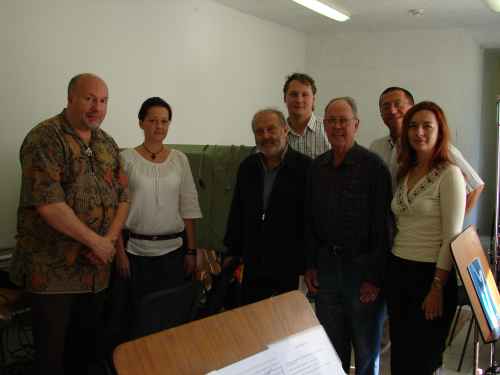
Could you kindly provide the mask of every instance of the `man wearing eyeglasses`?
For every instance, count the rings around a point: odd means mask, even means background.
[[[380,293],[386,255],[390,249],[392,222],[390,212],[390,201],[392,197],[390,173],[382,160],[377,155],[354,142],[360,122],[355,101],[348,96],[331,100],[325,109],[324,123],[327,136],[332,148],[314,160],[310,170],[306,195],[306,270],[304,278],[309,291],[316,293],[316,310],[318,318],[329,336],[342,362],[343,369],[349,374],[351,346],[354,348],[356,375],[378,375],[379,358],[384,306]]]
[[[396,185],[396,177],[398,165],[397,156],[398,142],[401,134],[403,119],[406,113],[414,104],[414,100],[412,94],[406,89],[399,87],[389,87],[382,92],[379,99],[379,107],[381,116],[383,121],[388,128],[390,133],[389,135],[376,140],[371,144],[370,149],[381,157],[386,163],[392,175],[393,189]],[[449,152],[451,159],[461,170],[465,177],[467,189],[466,214],[474,207],[484,187],[484,182],[455,146],[450,144]]]
[[[28,133],[21,147],[22,186],[18,215],[17,242],[11,266],[11,279],[28,293],[30,298],[35,349],[35,374],[86,374],[90,364],[101,358],[99,333],[102,328],[102,315],[115,246],[128,212],[128,190],[126,177],[121,167],[118,147],[112,138],[99,128],[107,113],[108,88],[102,79],[92,74],[79,74],[71,79],[68,86],[67,106],[61,113],[40,123]]]

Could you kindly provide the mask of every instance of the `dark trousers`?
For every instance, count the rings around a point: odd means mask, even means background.
[[[435,272],[436,264],[406,260],[392,255],[389,262],[389,270],[387,290],[391,345],[391,375],[431,375],[436,369],[442,365],[442,357],[445,347],[445,343],[457,305],[457,289],[455,273],[452,269],[443,291],[443,317],[433,320],[426,320],[422,304],[430,289]]]
[[[360,298],[360,287],[363,281],[362,265],[343,262],[338,258],[331,260],[327,270],[320,268],[319,273],[320,288],[316,298],[316,315],[323,326],[342,362],[342,367],[347,374],[350,370],[351,354],[351,345],[354,350],[356,375],[378,375],[380,358],[380,343],[382,334],[384,315],[384,301],[381,295],[372,303],[361,303]]]
[[[73,375],[88,374],[88,366],[103,358],[103,350],[101,343],[100,333],[103,329],[102,316],[105,299],[105,291],[97,293],[67,294],[31,294],[31,304],[33,324],[33,330],[35,349],[35,374],[65,375]]]

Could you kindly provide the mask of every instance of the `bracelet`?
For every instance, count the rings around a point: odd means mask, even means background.
[[[192,256],[197,254],[197,250],[196,248],[192,249],[188,248],[187,250],[186,248],[186,255],[192,255]]]
[[[437,279],[435,278],[432,283],[431,287],[436,288],[434,289],[442,290],[443,286],[441,282],[438,277]]]

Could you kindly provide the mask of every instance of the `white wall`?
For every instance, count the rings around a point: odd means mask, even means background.
[[[354,97],[359,103],[361,123],[358,138],[360,143],[368,146],[373,139],[385,135],[387,131],[379,115],[378,100],[381,91],[390,86],[400,86],[408,88],[415,96],[416,101],[431,100],[441,105],[446,112],[453,135],[453,143],[457,145],[470,163],[483,175],[483,170],[479,168],[481,115],[482,52],[480,47],[468,33],[460,29],[426,31],[422,30],[385,33],[356,33],[312,35],[308,38],[307,49],[307,69],[315,78],[319,84],[318,113],[322,114],[325,105],[332,97],[348,95]],[[476,222],[475,211],[469,218],[469,222]]]
[[[493,49],[491,50],[486,50],[484,56],[483,83],[482,122],[480,130],[480,143],[481,147],[479,149],[480,163],[487,189],[485,195],[481,200],[481,223],[485,231],[491,231],[495,208],[496,171],[498,148],[497,141],[498,127],[496,115],[496,98],[500,93],[500,49]]]
[[[18,150],[24,136],[36,123],[61,111],[65,104],[65,89],[70,76],[82,72],[94,72],[106,79],[110,92],[109,112],[103,126],[122,147],[135,146],[143,140],[135,119],[140,103],[149,96],[162,96],[172,104],[174,115],[168,142],[200,144],[253,144],[249,120],[256,109],[271,105],[282,107],[281,88],[287,73],[305,68],[305,35],[263,20],[243,14],[208,0],[88,0],[83,2],[74,0],[5,0],[0,13],[0,47],[2,54],[0,61],[0,77],[2,84],[0,107],[2,118],[0,129],[0,167],[2,178],[0,186],[0,248],[13,245],[20,178]]]
[[[483,207],[478,217],[482,234],[489,232],[493,187],[490,182],[494,149],[482,147],[493,140],[481,112],[483,69],[482,52],[472,36],[460,29],[433,31],[408,31],[389,33],[360,33],[305,35],[287,28],[243,14],[209,0],[89,0],[83,3],[75,0],[5,0],[0,15],[1,81],[0,106],[3,122],[0,128],[0,169],[3,177],[0,186],[0,247],[12,246],[20,178],[18,150],[24,136],[34,124],[60,111],[64,107],[67,81],[74,74],[87,71],[98,73],[107,81],[110,89],[109,114],[103,126],[123,147],[137,145],[142,138],[136,123],[136,114],[141,101],[152,95],[163,96],[173,105],[174,119],[168,141],[174,143],[217,144],[253,144],[248,120],[257,108],[273,105],[283,108],[281,89],[285,75],[293,71],[307,71],[316,79],[318,86],[317,113],[321,115],[326,101],[335,96],[350,95],[358,100],[362,122],[359,137],[360,143],[368,145],[370,141],[386,132],[378,113],[377,100],[381,91],[390,84],[408,87],[418,100],[433,99],[446,109],[454,135],[454,142],[489,184],[481,202]],[[485,73],[485,82],[500,77]]]

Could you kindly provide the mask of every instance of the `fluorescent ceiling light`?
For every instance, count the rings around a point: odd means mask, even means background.
[[[349,20],[350,16],[335,9],[330,5],[328,5],[323,2],[316,0],[291,0],[316,12],[321,14],[329,18],[333,19],[337,21],[342,22]]]
[[[496,12],[500,12],[500,0],[484,0],[485,2],[492,10]]]

